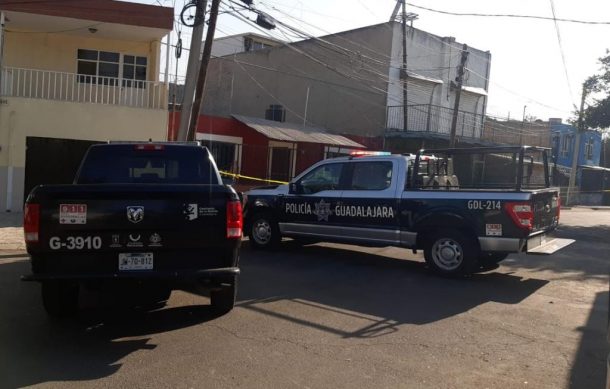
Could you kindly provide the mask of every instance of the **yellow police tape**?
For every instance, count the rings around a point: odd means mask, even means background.
[[[263,182],[269,183],[284,184],[288,184],[288,182],[278,181],[276,180],[264,179],[253,177],[222,171],[220,171],[220,174],[238,179],[244,179]]]

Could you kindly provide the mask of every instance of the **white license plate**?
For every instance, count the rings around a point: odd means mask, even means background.
[[[153,253],[119,253],[119,270],[153,270]]]

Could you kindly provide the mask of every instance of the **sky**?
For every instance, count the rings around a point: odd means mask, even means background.
[[[509,1],[487,0],[408,0],[407,11],[420,15],[413,27],[441,36],[454,36],[457,41],[492,54],[488,109],[488,114],[522,120],[524,109],[527,117],[545,119],[556,117],[569,119],[580,104],[583,81],[600,70],[598,60],[610,47],[610,24],[598,25],[557,22],[560,38],[553,20],[445,15],[413,7],[416,5],[439,10],[461,13],[510,14],[552,17],[552,3],[557,18],[562,18],[601,22],[610,22],[610,0],[513,0]],[[254,0],[254,5],[260,10],[311,35],[320,36],[388,21],[396,2],[392,0]],[[227,11],[219,16],[216,37],[248,32],[265,33],[253,26],[238,19]],[[173,6],[178,14],[186,0],[138,0],[142,3]],[[184,47],[189,48],[191,27],[181,26]],[[187,51],[179,61],[179,76],[184,76],[187,59]],[[170,73],[175,74],[175,58],[171,55]],[[278,32],[269,32],[275,37],[286,40],[286,36]],[[223,10],[228,11],[229,0],[223,0]],[[254,19],[254,14],[245,11],[244,15]],[[589,96],[587,103],[594,103],[594,96]],[[177,40],[174,35],[172,45]]]

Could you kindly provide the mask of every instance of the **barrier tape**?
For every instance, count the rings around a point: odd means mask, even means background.
[[[244,179],[262,182],[280,184],[280,185],[287,184],[288,184],[288,182],[273,180],[268,179],[264,179],[237,174],[223,171],[220,171],[220,174],[238,179]]]

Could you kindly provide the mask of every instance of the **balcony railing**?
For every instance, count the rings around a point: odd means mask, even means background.
[[[403,125],[405,118],[404,106],[391,106],[387,107],[387,120],[386,127],[390,130],[410,132],[421,132],[445,136],[449,136],[451,132],[451,127],[454,109],[425,104],[407,106],[407,127]],[[458,111],[456,133],[458,137],[473,138],[481,138],[484,121],[484,115],[462,111]]]
[[[146,81],[96,76],[41,70],[4,67],[1,72],[0,85],[0,95],[7,97],[19,97],[85,103],[114,105],[150,109],[167,109],[167,87],[164,83],[153,81]]]

